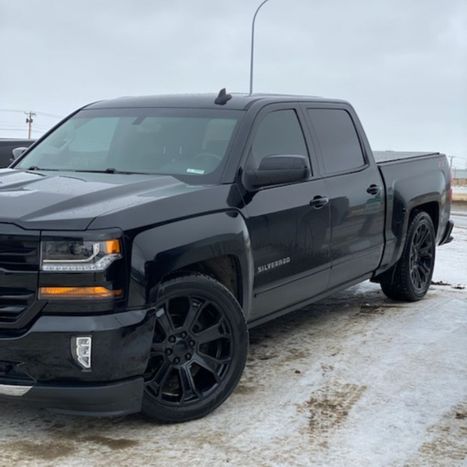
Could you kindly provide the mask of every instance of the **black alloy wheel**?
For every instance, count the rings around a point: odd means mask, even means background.
[[[142,412],[157,420],[168,422],[185,421],[201,417],[212,411],[226,399],[235,388],[243,371],[247,356],[248,334],[244,317],[240,306],[228,289],[210,277],[199,274],[192,274],[171,280],[163,284],[159,293],[156,309],[156,323],[152,346],[145,377],[145,392]]]
[[[432,232],[427,223],[420,223],[417,227],[413,236],[410,248],[410,257],[409,264],[411,280],[414,288],[418,293],[425,291],[428,287],[431,281],[432,272],[434,263],[434,239]]]
[[[415,301],[419,300],[424,297],[430,286],[435,264],[436,242],[436,234],[432,220],[430,216],[427,212],[421,211],[414,214],[409,225],[405,245],[401,256],[396,264],[379,278],[381,287],[386,296],[394,300]]]

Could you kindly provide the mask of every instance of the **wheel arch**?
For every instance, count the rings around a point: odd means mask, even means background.
[[[440,204],[437,200],[425,203],[414,206],[410,211],[409,218],[408,226],[412,220],[418,212],[423,211],[427,213],[431,217],[435,230],[435,235],[438,236],[439,226],[439,222]]]
[[[440,224],[440,212],[441,208],[439,196],[435,194],[429,197],[425,196],[419,199],[413,199],[410,203],[400,206],[397,215],[393,213],[393,227],[396,226],[393,231],[397,229],[398,233],[394,236],[397,240],[391,249],[385,251],[386,258],[381,262],[385,265],[378,269],[371,280],[375,282],[379,282],[381,275],[390,270],[397,262],[400,258],[402,254],[411,222],[418,212],[422,211],[427,213],[432,220],[435,230],[435,238],[438,239],[441,233]],[[389,260],[389,254],[393,255]]]
[[[163,281],[192,272],[199,272],[210,276],[228,288],[238,300],[246,316],[248,316],[251,304],[253,277],[253,262],[248,231],[242,216],[235,212],[220,212],[181,220],[144,231],[134,237],[131,261],[131,277],[130,292],[141,297],[147,305],[154,301],[154,292]]]
[[[211,277],[229,289],[242,307],[245,300],[243,296],[243,288],[241,278],[241,268],[238,257],[231,255],[223,255],[214,257],[186,265],[179,269],[170,272],[161,278],[161,282],[192,273],[200,273]]]

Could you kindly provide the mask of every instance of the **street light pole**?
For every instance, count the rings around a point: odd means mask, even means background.
[[[258,7],[255,12],[253,18],[252,22],[251,35],[251,42],[250,65],[250,85],[249,94],[251,95],[253,92],[253,76],[254,62],[255,30],[255,23],[257,15],[259,11],[263,6],[263,5],[269,1],[270,0],[264,0]]]

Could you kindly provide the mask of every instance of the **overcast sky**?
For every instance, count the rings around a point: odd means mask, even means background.
[[[467,164],[467,0],[272,0],[262,8],[257,21],[255,92],[294,93],[343,98],[351,102],[359,114],[373,149],[416,150],[437,150],[457,157],[456,166]],[[248,91],[250,31],[251,17],[260,0],[0,0],[0,109],[29,110],[56,115],[66,115],[77,107],[96,100],[125,95],[200,92],[216,92],[222,87],[239,92]],[[26,127],[22,113],[2,111],[0,115],[0,137],[24,136]],[[36,137],[56,122],[56,118],[38,114],[34,126]]]

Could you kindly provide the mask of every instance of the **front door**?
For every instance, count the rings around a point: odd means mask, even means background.
[[[265,187],[253,193],[246,193],[244,212],[250,234],[255,269],[253,306],[251,316],[253,320],[260,317],[302,302],[326,289],[329,276],[330,207],[327,203],[310,205],[314,198],[326,195],[326,180],[314,180],[311,164],[309,180],[284,186],[275,186]],[[268,106],[257,118],[249,148],[248,166],[257,168],[264,157],[271,155],[303,155],[309,159],[309,152],[296,109],[279,106]]]

